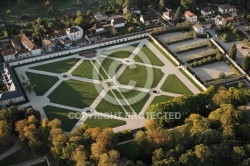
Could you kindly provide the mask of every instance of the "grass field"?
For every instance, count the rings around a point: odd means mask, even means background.
[[[151,86],[150,85],[144,88],[152,88],[156,87],[163,76],[165,74],[159,69],[153,68],[140,65],[132,65],[135,66],[130,68],[129,65],[118,79],[118,81],[122,84],[127,85],[131,82],[133,84],[132,81],[134,82],[136,87],[144,87],[147,81],[147,79],[152,80],[153,80],[153,82]],[[152,75],[151,74],[147,72],[151,72],[153,71]],[[151,79],[150,76],[152,76],[153,74],[153,77]],[[134,86],[133,85],[129,84],[132,86]],[[136,73],[138,74],[135,74]]]
[[[48,96],[51,102],[64,105],[70,106],[74,107],[79,108],[89,107],[91,105],[98,95],[98,93],[93,83],[89,83],[80,81],[72,80],[66,80],[68,81],[64,81]]]
[[[132,108],[137,114],[139,114],[146,103],[150,96],[148,93],[134,90],[121,89],[121,88],[119,89],[121,93],[125,98]],[[121,95],[116,95],[119,99],[123,99]],[[131,109],[129,106],[125,106],[126,110]],[[119,93],[118,91],[114,91],[115,94]],[[136,101],[138,102],[135,102]]]
[[[74,76],[85,78],[93,79],[93,78],[101,80],[101,77],[94,77],[95,74],[98,74],[98,75],[95,76],[99,76],[99,75],[96,70],[92,64],[91,61],[86,61],[88,60],[84,61],[72,72],[73,77]],[[94,62],[95,64],[95,61]]]
[[[138,53],[137,56],[135,56],[134,60],[137,62],[145,63],[153,65],[158,66],[162,66],[165,64],[148,48],[145,44]],[[140,58],[146,57],[145,56],[149,59],[149,63],[145,61],[145,62]]]
[[[85,121],[85,125],[86,124],[91,127],[99,127],[103,129],[104,128],[112,128],[124,125],[126,124],[126,122],[121,120],[114,119],[103,117],[94,116],[90,117]]]
[[[49,63],[44,65],[37,66],[30,68],[32,69],[44,71],[56,73],[59,73],[57,74],[68,72],[79,60],[80,59],[73,58],[72,59],[68,59],[56,62]]]
[[[59,79],[56,77],[45,75],[38,74],[34,73],[26,72],[27,75],[30,80],[32,85],[36,85],[34,86],[34,90],[37,96],[41,96],[45,94]]]
[[[138,45],[138,43],[134,44],[127,46],[117,48],[103,51],[102,55],[103,53],[103,55],[107,55],[111,57],[120,58],[127,58],[131,55],[134,50]]]
[[[43,108],[48,119],[49,120],[57,119],[61,121],[62,125],[62,129],[65,131],[70,132],[71,130],[75,125],[78,121],[78,119],[69,119],[68,115],[70,115],[68,114],[72,112],[74,113],[78,113],[75,111],[69,110],[56,107],[51,106],[47,106]]]
[[[96,108],[97,111],[103,113],[115,115],[123,117],[126,117],[127,116],[124,110],[120,104],[118,102],[114,96],[111,92],[110,90],[104,97],[101,101]],[[109,94],[111,98],[111,99],[107,101],[104,99],[109,99],[108,96]],[[130,111],[132,110],[127,110]]]
[[[121,157],[125,157],[130,160],[135,160],[139,154],[139,150],[138,148],[133,141],[131,142],[120,145],[117,146],[116,149],[120,154]]]
[[[186,86],[176,75],[172,74],[170,74],[165,81],[161,88],[161,90],[166,91],[164,92],[168,92],[180,94],[187,94],[191,95],[193,94]]]
[[[109,77],[112,78],[121,67],[122,66],[122,62],[115,60],[107,58],[98,58],[98,60],[100,63],[102,67],[102,69],[99,69],[100,74],[106,79],[110,78]],[[107,73],[110,76],[108,77],[107,77]],[[106,72],[106,73],[104,72],[105,70]]]
[[[170,101],[168,100],[172,100],[175,98],[171,96],[159,95],[161,96],[156,96],[151,103],[151,105],[154,104],[165,102]]]

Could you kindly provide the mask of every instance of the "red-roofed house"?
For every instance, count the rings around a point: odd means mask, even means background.
[[[190,11],[186,11],[185,14],[185,19],[189,21],[193,24],[197,22],[197,16],[191,12]]]
[[[41,53],[41,49],[35,44],[27,37],[26,36],[24,33],[21,38],[21,42],[24,47],[30,51],[33,56],[40,55]]]
[[[168,12],[163,12],[163,17],[167,20],[172,20],[173,18],[174,12],[171,10],[166,11]]]
[[[15,51],[11,49],[6,50],[2,51],[2,55],[4,59],[5,62],[7,62],[15,60]]]
[[[195,23],[192,27],[196,32],[198,34],[203,34],[204,32],[203,27],[200,27],[202,26],[198,23]]]

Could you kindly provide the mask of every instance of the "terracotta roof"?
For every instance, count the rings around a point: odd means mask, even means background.
[[[149,14],[151,15],[146,15],[142,16],[144,21],[149,21],[153,20],[158,19],[158,15],[156,14]]]
[[[31,41],[29,41],[31,40],[27,38],[25,34],[23,34],[21,40],[21,41],[29,50],[33,50],[35,48],[35,44]]]
[[[171,10],[168,11],[163,13],[163,15],[170,17],[172,17],[174,14],[175,13]]]
[[[113,20],[113,24],[117,24],[124,23],[126,22],[124,18],[122,17],[117,17],[119,18],[114,18]]]
[[[52,43],[51,41],[47,39],[43,39],[43,43],[48,46],[49,45]]]
[[[223,4],[225,5],[220,5],[219,8],[224,9],[229,9],[234,8],[229,4]]]
[[[16,52],[14,50],[10,49],[2,51],[2,55],[5,56],[12,55]]]
[[[194,26],[197,30],[198,29],[202,27],[201,26],[199,23],[195,23]]]
[[[186,11],[185,14],[186,15],[189,17],[191,17],[195,16],[192,12],[188,11]]]

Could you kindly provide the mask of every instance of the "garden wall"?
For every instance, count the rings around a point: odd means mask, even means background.
[[[211,38],[211,42],[223,53],[230,62],[239,72],[245,76],[246,76],[247,80],[250,81],[250,78],[245,71],[243,71],[241,67],[232,59],[228,56],[228,54],[225,54],[225,52],[225,50],[219,45],[217,43],[214,39]]]
[[[94,49],[106,46],[113,45],[113,44],[126,42],[141,38],[148,37],[148,33],[147,32],[143,32],[145,33],[141,33],[132,35],[126,35],[126,37],[115,37],[115,39],[109,39],[106,41],[102,41],[86,46],[75,49],[69,50],[43,55],[36,56],[30,57],[26,59],[19,60],[11,62],[9,62],[10,67],[22,64],[29,63],[41,60],[43,60],[55,57],[59,57],[65,55],[87,50]]]
[[[160,44],[157,39],[156,40],[153,36],[149,35],[149,37],[165,52],[178,66],[182,66],[181,67],[185,73],[189,76],[190,76],[191,79],[195,82],[205,91],[207,88],[199,82],[195,76],[195,75],[192,74],[182,65],[180,63],[177,59],[175,59],[173,55],[165,49],[165,47]]]

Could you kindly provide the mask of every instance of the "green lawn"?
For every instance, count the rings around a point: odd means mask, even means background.
[[[118,102],[114,96],[111,92],[112,91],[108,91],[108,92],[97,106],[96,109],[97,111],[102,113],[114,115],[118,116],[125,117],[127,116],[124,110],[120,104]],[[108,97],[109,96],[111,97]],[[108,100],[105,100],[106,99]]]
[[[57,119],[61,121],[62,125],[62,129],[65,131],[70,132],[71,130],[75,125],[78,121],[80,119],[69,119],[68,115],[70,114],[68,113],[78,113],[75,111],[69,110],[56,107],[51,106],[47,106],[43,108],[48,119],[49,120]]]
[[[118,80],[121,84],[128,85],[128,84],[132,86],[133,86],[134,83],[136,87],[138,87],[152,88],[156,87],[163,76],[165,74],[159,69],[153,68],[140,65],[133,65],[131,68],[128,66],[118,79]],[[145,85],[147,81],[147,79],[153,81],[152,85],[148,85],[145,87]]]
[[[133,141],[131,142],[120,145],[117,146],[116,149],[120,154],[121,157],[125,157],[130,160],[135,160],[139,154],[140,153],[138,148]]]
[[[176,75],[172,74],[170,74],[165,81],[161,88],[161,90],[166,91],[164,92],[168,92],[180,94],[187,94],[191,95],[193,94],[188,88]]]
[[[69,71],[79,60],[80,59],[73,58],[72,59],[68,59],[56,62],[49,63],[44,65],[37,66],[30,68],[32,69],[44,71],[56,73],[64,73]]]
[[[73,76],[81,77],[86,78],[93,79],[97,79],[101,80],[101,76],[100,78],[98,73],[92,64],[91,61],[88,61],[86,60],[82,62],[72,73]],[[95,61],[94,62],[95,64]]]
[[[111,49],[103,51],[102,55],[103,53],[103,55],[107,55],[111,57],[122,58],[127,58],[131,55],[134,50],[138,45],[138,43],[134,44],[127,46],[117,48],[113,49]]]
[[[175,98],[171,96],[159,95],[161,96],[156,96],[151,103],[151,105],[154,104],[165,102],[170,101],[168,100],[172,100]]]
[[[67,80],[65,81],[64,81],[48,96],[51,102],[64,105],[70,106],[74,107],[79,108],[89,107],[91,105],[98,95],[98,93],[93,83],[84,82],[75,80]],[[97,85],[95,86],[100,86],[98,85]]]
[[[127,124],[126,123],[126,122],[121,120],[108,118],[104,117],[96,116],[91,116],[93,117],[89,117],[85,122],[85,124],[86,124],[91,127],[99,127],[103,129],[104,128],[113,128]]]
[[[121,93],[125,98],[126,100],[130,105],[134,111],[138,114],[139,114],[144,106],[148,100],[150,96],[148,93],[134,90],[122,89],[121,88],[119,89]],[[126,110],[131,109],[127,104],[128,103],[124,103]],[[121,95],[116,95],[118,99],[123,99]],[[114,91],[115,94],[121,94],[117,91]]]
[[[137,56],[135,56],[134,60],[137,62],[145,63],[158,66],[162,66],[165,64],[148,48],[145,44],[138,53]],[[143,62],[143,60],[145,56],[148,58],[149,62],[148,63],[145,59]]]
[[[34,90],[37,96],[41,96],[45,94],[59,79],[56,77],[46,75],[38,74],[34,73],[26,72],[27,75],[30,80],[32,85],[36,85],[34,86]]]

